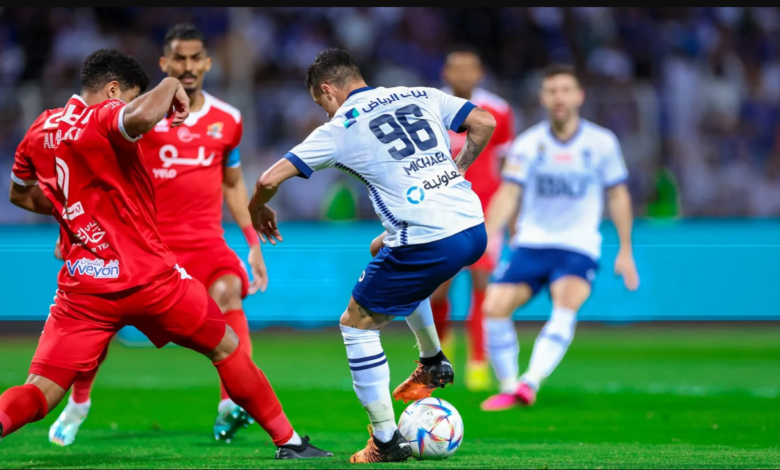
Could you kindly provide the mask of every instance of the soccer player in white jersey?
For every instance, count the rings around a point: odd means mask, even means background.
[[[521,134],[513,143],[502,173],[504,180],[486,212],[486,226],[489,236],[500,236],[522,200],[511,260],[498,267],[488,288],[483,306],[489,359],[500,382],[500,392],[482,403],[482,410],[493,411],[533,404],[542,381],[548,377],[561,361],[573,338],[579,309],[590,295],[601,247],[600,225],[606,191],[610,214],[619,236],[620,248],[614,267],[616,273],[622,275],[626,288],[632,291],[638,288],[639,281],[631,246],[632,217],[631,200],[625,184],[628,175],[617,138],[613,132],[581,118],[578,112],[585,98],[573,68],[566,65],[551,65],[543,74],[540,101],[550,117]],[[518,379],[518,360],[519,346],[512,317],[514,311],[526,303],[545,286],[549,286],[553,307],[552,314],[536,340],[527,372]]]
[[[380,330],[396,316],[404,316],[417,339],[421,362],[410,378],[394,390],[393,397],[404,402],[430,396],[434,389],[453,382],[452,367],[441,351],[428,298],[439,285],[479,259],[485,251],[487,240],[480,200],[462,176],[488,142],[497,123],[491,114],[464,100],[431,88],[368,88],[356,64],[344,50],[330,49],[321,52],[309,68],[306,83],[311,96],[331,118],[259,178],[249,208],[262,241],[282,242],[274,211],[267,205],[282,182],[295,176],[310,177],[314,171],[334,167],[364,181],[376,212],[386,229],[384,245],[359,277],[340,322],[355,391],[369,416],[371,436],[366,447],[352,456],[351,463],[405,461],[411,454],[411,446],[397,430],[389,387],[389,368],[380,341]],[[467,131],[467,143],[457,157],[451,159],[448,129]]]

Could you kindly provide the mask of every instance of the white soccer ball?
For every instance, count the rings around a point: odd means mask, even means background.
[[[462,419],[458,411],[448,402],[439,398],[429,397],[411,403],[402,414],[399,423],[399,431],[411,444],[414,457],[421,460],[440,460],[448,458],[456,452],[463,440],[464,428]]]

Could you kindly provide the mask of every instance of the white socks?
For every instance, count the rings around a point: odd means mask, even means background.
[[[298,434],[298,433],[294,431],[294,433],[290,440],[283,444],[281,445],[287,445],[298,446],[302,444],[302,440]]]
[[[556,307],[536,340],[528,370],[521,378],[521,381],[538,391],[541,382],[551,374],[561,361],[573,339],[577,320],[575,311],[570,309]]]
[[[390,378],[389,367],[380,342],[380,332],[376,330],[361,330],[340,325],[346,348],[349,365],[353,379],[353,387],[359,399],[366,410],[373,427],[374,436],[382,442],[390,441],[397,427],[395,422],[391,396],[389,388]]]
[[[486,341],[488,357],[493,367],[500,384],[500,393],[515,393],[518,384],[517,379],[519,371],[518,361],[519,347],[514,323],[512,318],[500,319],[487,318],[484,322],[487,337]]]
[[[438,336],[434,322],[430,301],[429,299],[425,299],[412,314],[406,317],[407,324],[413,332],[416,337],[421,358],[427,358],[436,356],[441,350],[440,342]]]
[[[69,413],[74,413],[81,417],[85,417],[88,415],[91,405],[91,400],[78,404],[74,402],[72,396],[69,396],[68,403],[65,411]]]

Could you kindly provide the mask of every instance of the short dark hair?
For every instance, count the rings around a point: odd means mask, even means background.
[[[360,69],[348,53],[344,50],[336,48],[329,48],[319,53],[313,62],[309,66],[305,83],[308,90],[317,89],[323,83],[328,83],[339,88],[345,88],[350,82],[363,79]]]
[[[180,23],[175,25],[169,29],[165,36],[164,43],[164,47],[166,54],[174,40],[191,40],[200,41],[206,49],[207,43],[205,36],[200,29],[191,24]]]
[[[149,75],[140,63],[133,57],[113,49],[100,49],[90,54],[83,63],[80,73],[81,90],[95,92],[100,90],[112,81],[117,81],[122,92],[138,86],[141,94],[148,88],[150,81]]]
[[[456,44],[447,49],[447,53],[445,57],[448,57],[453,54],[471,54],[477,57],[477,58],[482,64],[482,59],[480,51],[474,46],[470,44],[460,43],[462,44]]]
[[[549,65],[542,70],[542,79],[546,79],[558,75],[567,75],[573,77],[579,85],[579,78],[576,71],[575,67],[572,65],[564,63],[554,63]]]

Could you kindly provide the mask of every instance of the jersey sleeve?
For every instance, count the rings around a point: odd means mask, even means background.
[[[96,116],[102,128],[112,143],[119,144],[123,144],[128,142],[133,143],[141,139],[143,135],[135,136],[130,136],[125,129],[124,124],[124,119],[126,104],[119,100],[109,100],[95,111]]]
[[[284,158],[290,161],[300,172],[299,176],[308,179],[314,171],[332,167],[335,165],[336,151],[336,145],[330,129],[329,124],[324,124],[316,129],[300,144],[287,153]]]
[[[236,130],[228,147],[227,154],[225,160],[225,166],[229,168],[237,168],[241,166],[239,145],[243,134],[243,121],[237,121]]]
[[[521,135],[514,142],[509,149],[505,163],[502,169],[502,179],[513,182],[520,185],[525,185],[527,180],[528,164],[530,157],[528,139]]]
[[[613,187],[626,182],[628,178],[628,173],[622,153],[620,144],[614,133],[610,132],[605,143],[604,153],[601,168],[601,172],[602,184],[607,188]]]
[[[28,152],[29,136],[29,132],[27,133],[17,148],[12,169],[11,176],[12,181],[18,185],[23,186],[30,186],[38,184],[36,172],[31,158]]]
[[[443,122],[447,128],[457,133],[461,133],[466,130],[461,128],[463,123],[472,110],[477,106],[467,100],[453,96],[434,88],[430,88],[425,90],[434,97],[438,104]]]

